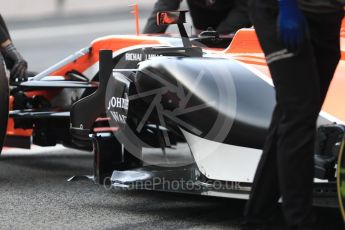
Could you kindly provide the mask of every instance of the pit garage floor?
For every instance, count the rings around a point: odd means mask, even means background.
[[[90,175],[92,171],[92,157],[90,153],[76,151],[60,147],[44,148],[33,147],[31,151],[15,149],[5,149],[0,159],[0,229],[241,229],[237,226],[240,222],[245,202],[236,200],[147,191],[130,191],[109,189],[87,180],[82,180],[68,183],[67,179],[74,175]],[[344,229],[337,209],[316,209],[321,218],[319,226],[323,229]]]

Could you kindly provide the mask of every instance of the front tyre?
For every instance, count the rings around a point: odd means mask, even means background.
[[[0,55],[0,155],[2,150],[6,134],[8,118],[9,110],[9,88],[7,76],[3,58],[1,54]]]
[[[342,142],[338,160],[337,179],[337,187],[339,202],[339,208],[341,212],[344,221],[345,223],[345,138]]]

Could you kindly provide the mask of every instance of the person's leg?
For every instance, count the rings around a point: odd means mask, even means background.
[[[291,69],[287,74],[281,73],[284,71],[277,71],[274,75],[278,98],[278,103],[282,108],[282,118],[279,126],[278,133],[279,139],[277,144],[278,154],[278,173],[283,203],[283,212],[288,225],[293,226],[301,226],[312,223],[312,207],[314,168],[314,148],[316,125],[316,121],[318,116],[320,100],[318,76],[315,63],[306,50],[305,55],[300,55],[300,65],[284,63],[277,63],[273,65],[272,69],[276,68],[288,70]],[[295,71],[290,68],[296,68]]]
[[[273,0],[267,1],[256,0],[251,8],[251,17],[253,22],[259,39],[267,60],[275,87],[277,98],[277,103],[280,109],[281,117],[277,129],[277,161],[273,163],[277,165],[279,186],[283,201],[283,210],[286,220],[289,225],[297,225],[304,224],[307,220],[311,213],[312,205],[312,196],[313,174],[314,169],[313,161],[314,139],[320,99],[319,91],[320,93],[316,62],[314,56],[313,48],[310,42],[306,41],[301,50],[297,53],[292,53],[284,47],[278,39],[277,28],[277,22],[278,10],[277,1]]]
[[[242,28],[247,28],[251,26],[252,24],[249,17],[248,6],[248,0],[236,0],[235,3],[234,8],[229,11],[227,15],[218,26],[217,30],[220,34],[224,34],[224,35],[236,33],[236,31]]]
[[[320,77],[321,103],[325,100],[326,95],[331,81],[340,58],[340,32],[342,19],[344,16],[344,12],[344,11],[327,14],[321,14],[305,13],[308,20],[308,24],[310,29],[310,33],[313,46],[317,63],[318,71]]]
[[[272,119],[267,137],[264,146],[262,155],[259,163],[257,168],[252,187],[249,201],[247,202],[244,214],[245,218],[245,224],[264,224],[271,219],[276,208],[277,207],[280,194],[278,182],[277,157],[276,141],[277,137],[276,133],[280,118],[280,113],[278,107],[276,107],[273,113]]]
[[[258,223],[267,221],[273,215],[273,211],[277,205],[278,200],[280,196],[279,185],[278,181],[277,156],[276,141],[277,143],[277,131],[279,123],[280,123],[281,115],[279,107],[276,107],[273,114],[271,123],[264,147],[262,156],[256,172],[249,200],[246,206],[244,215],[247,223]],[[273,35],[276,29],[275,15],[277,8],[269,4],[264,4],[258,0],[251,0],[249,7],[250,16],[256,26],[259,39],[269,40],[276,39]],[[264,50],[269,54],[275,47],[270,47]],[[264,31],[264,37],[260,31]],[[270,15],[266,13],[270,11]]]
[[[144,34],[148,34],[165,33],[168,27],[167,25],[163,25],[159,26],[157,24],[157,13],[160,11],[169,11],[178,10],[181,2],[181,0],[159,0],[155,3],[153,11],[148,19],[147,23],[143,31]]]
[[[271,54],[268,59],[271,73],[274,83],[277,95],[277,103],[281,109],[282,117],[279,124],[278,131],[278,140],[277,144],[278,156],[277,160],[278,168],[279,185],[283,201],[282,205],[283,211],[286,221],[289,226],[305,226],[313,224],[312,202],[313,198],[314,156],[314,149],[316,126],[316,121],[318,117],[320,105],[320,87],[317,63],[315,58],[314,49],[310,40],[306,39],[300,50],[296,53],[291,53],[281,48],[284,55],[278,54]],[[275,34],[276,40],[278,39],[278,34]],[[272,40],[269,45],[272,46]]]

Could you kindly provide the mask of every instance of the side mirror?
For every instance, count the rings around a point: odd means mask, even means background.
[[[163,25],[178,24],[182,24],[186,22],[186,16],[185,16],[187,11],[164,11],[162,12],[158,12],[157,15],[157,25]]]

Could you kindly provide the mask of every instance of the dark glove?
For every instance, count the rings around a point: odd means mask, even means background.
[[[282,43],[291,51],[298,51],[301,46],[305,38],[306,32],[306,22],[302,11],[299,9],[297,0],[279,0],[279,8],[280,10],[278,20],[278,31],[279,37]]]
[[[17,50],[13,44],[12,43],[1,49],[1,51],[6,61],[6,63],[11,63],[11,66],[7,66],[10,70],[10,81],[14,83],[22,82],[23,81],[27,81],[27,72],[28,64]]]

